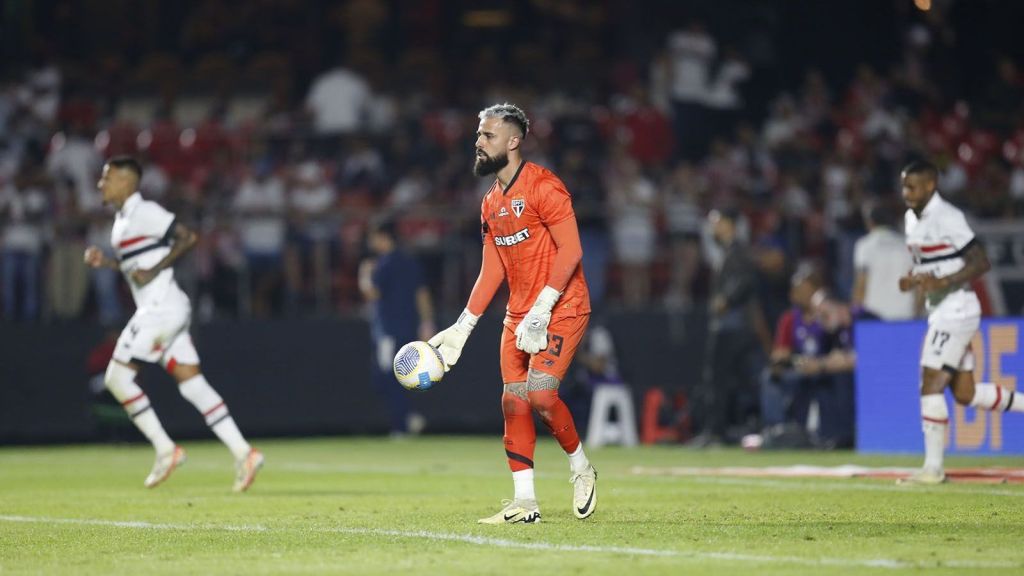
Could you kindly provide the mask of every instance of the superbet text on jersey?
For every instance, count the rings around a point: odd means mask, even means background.
[[[507,312],[510,317],[521,317],[528,312],[538,294],[547,283],[553,261],[558,250],[548,228],[575,216],[569,192],[559,178],[547,169],[530,162],[524,162],[504,190],[496,182],[484,197],[481,206],[481,229],[484,243],[493,242],[505,270],[510,292]],[[552,317],[580,315],[590,312],[589,296],[581,267],[579,266],[569,281],[556,307],[552,312]]]

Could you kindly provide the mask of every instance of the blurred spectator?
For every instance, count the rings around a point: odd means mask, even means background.
[[[195,258],[198,275],[199,304],[197,314],[201,320],[208,320],[218,315],[237,316],[240,311],[240,291],[246,290],[239,283],[250,280],[246,274],[246,258],[239,236],[227,219],[210,220],[204,227],[199,237],[199,244],[195,251]]]
[[[413,165],[408,172],[398,179],[392,187],[386,202],[388,209],[397,211],[422,205],[431,195],[432,187],[427,170],[421,165]]]
[[[702,198],[706,192],[706,185],[699,173],[688,162],[682,162],[671,173],[663,190],[662,205],[670,246],[669,284],[665,296],[665,304],[668,308],[678,310],[688,310],[693,304],[693,285],[700,261],[700,238],[703,216],[701,205]]]
[[[41,186],[42,182],[32,180],[30,174],[24,174],[14,182],[9,182],[0,189],[0,221],[5,222],[0,232],[0,273],[3,279],[3,314],[8,321],[15,320],[31,321],[37,319],[39,308],[41,258],[44,247],[44,221],[47,214],[48,204],[46,192]]]
[[[626,146],[630,155],[645,168],[661,166],[673,156],[674,137],[671,124],[668,118],[650,102],[646,89],[639,83],[631,88],[630,96],[619,98],[615,105],[617,121],[615,138]]]
[[[969,211],[977,217],[996,220],[1001,219],[1011,219],[1013,215],[1013,203],[1010,194],[1010,173],[1001,158],[989,158],[984,164],[977,175],[966,198]]]
[[[822,373],[831,375],[832,385],[819,400],[819,421],[817,436],[822,448],[848,448],[854,445],[854,411],[855,407],[853,373],[856,363],[856,355],[853,336],[854,322],[859,319],[878,319],[875,315],[863,310],[856,310],[843,301],[828,296],[815,298],[817,307],[815,312],[828,337],[828,354],[822,364]]]
[[[756,418],[756,392],[754,385],[761,353],[755,330],[760,312],[756,298],[756,270],[745,243],[738,237],[737,228],[740,213],[731,209],[715,209],[708,216],[714,238],[724,251],[724,260],[714,274],[710,295],[708,336],[704,382],[700,392],[703,397],[704,419],[701,433],[689,443],[697,448],[720,444],[740,435],[730,428],[747,426],[751,417]]]
[[[762,138],[766,145],[771,149],[790,144],[800,133],[805,127],[802,118],[797,114],[795,104],[791,96],[787,94],[783,94],[776,98],[771,107],[770,115],[765,122],[762,129]]]
[[[900,292],[897,281],[911,269],[912,263],[903,235],[893,230],[894,220],[893,211],[881,204],[865,206],[863,214],[868,233],[856,241],[853,260],[856,273],[852,294],[852,305],[862,307],[883,320],[904,320],[915,316],[915,303],[913,292]]]
[[[171,181],[168,175],[160,164],[148,162],[144,154],[139,154],[139,160],[145,167],[144,173],[140,181],[139,188],[145,198],[160,202],[166,195],[171,185]]]
[[[1021,149],[1014,160],[1009,182],[1009,194],[1013,202],[1015,214],[1019,217],[1024,215],[1024,149]]]
[[[751,77],[751,68],[738,50],[733,47],[727,47],[712,79],[709,84],[706,98],[706,102],[711,111],[711,126],[712,133],[732,134],[744,106],[744,102],[741,93],[741,86]]]
[[[56,122],[61,100],[62,73],[56,63],[51,61],[44,63],[30,71],[27,75],[26,80],[18,94],[19,103],[28,111],[34,121],[44,128],[52,128]]]
[[[110,218],[96,185],[102,161],[85,126],[74,126],[67,134],[57,133],[52,139],[50,152],[46,160],[47,170],[52,178],[69,182],[75,194],[74,205],[87,222],[85,244],[100,246],[110,255]],[[103,267],[88,270],[92,291],[98,311],[100,322],[105,325],[116,324],[122,317],[122,307],[118,285],[119,271]],[[77,265],[81,267],[80,254]]]
[[[820,70],[812,69],[806,74],[799,96],[801,114],[808,129],[816,131],[827,127],[829,122],[833,104],[831,92]]]
[[[608,179],[611,214],[610,224],[617,260],[620,266],[621,283],[624,304],[631,308],[637,308],[647,304],[650,294],[650,269],[655,253],[656,230],[655,225],[656,189],[651,181],[643,175],[636,161],[624,155],[620,155],[613,165]]]
[[[592,306],[598,310],[603,304],[605,299],[609,250],[606,187],[593,165],[596,159],[588,155],[584,148],[577,146],[572,146],[563,150],[561,161],[560,175],[572,197],[574,208],[577,218],[583,254],[582,264],[589,291]]]
[[[702,157],[707,146],[709,113],[707,105],[710,81],[710,69],[717,52],[717,43],[700,21],[691,21],[685,28],[672,33],[668,39],[668,85],[672,107],[677,145],[677,157],[693,161]]]
[[[274,171],[269,162],[263,161],[253,166],[251,174],[244,179],[234,197],[233,205],[242,246],[246,259],[251,295],[250,309],[253,314],[259,317],[266,317],[272,312],[279,310],[277,303],[281,285],[283,257],[286,229],[285,217],[287,198],[283,181]]]
[[[948,152],[940,152],[936,157],[937,165],[940,170],[939,181],[939,189],[952,198],[959,198],[968,185],[969,177],[965,167],[958,157]]]
[[[349,150],[347,150],[338,175],[338,186],[350,194],[367,194],[374,193],[385,178],[385,169],[384,160],[379,150],[364,138],[355,138],[350,141]]]
[[[52,137],[50,144],[50,150],[46,159],[46,168],[52,178],[69,180],[73,184],[78,207],[84,212],[89,212],[99,208],[102,201],[96,186],[103,160],[97,151],[88,131],[85,127],[77,126],[65,133],[60,131]]]
[[[374,346],[373,367],[373,380],[381,395],[387,399],[391,426],[390,431],[393,436],[419,432],[422,427],[422,418],[410,412],[407,392],[394,381],[393,360],[399,348],[408,342],[429,339],[435,332],[433,303],[419,263],[400,248],[394,220],[381,220],[371,225],[367,239],[372,256],[361,263],[359,269],[359,288],[365,300],[372,305],[372,321],[371,334]]]
[[[322,73],[313,80],[305,101],[306,108],[311,117],[313,129],[319,135],[331,136],[354,133],[368,124],[373,95],[365,78],[346,63],[339,61],[337,66]]]
[[[54,182],[53,223],[53,234],[49,248],[49,256],[47,266],[47,293],[48,311],[56,319],[60,320],[76,318],[81,314],[88,288],[89,268],[82,265],[82,258],[86,245],[84,241],[86,221],[77,204],[77,193],[72,182],[68,180],[58,180]]]
[[[287,305],[292,311],[302,306],[301,300],[311,295],[319,312],[329,309],[328,303],[330,284],[330,264],[337,223],[330,216],[336,197],[334,189],[325,180],[322,168],[316,162],[306,161],[296,168],[288,194],[290,242],[286,255]],[[309,286],[313,287],[312,294],[305,294]]]
[[[740,189],[756,202],[765,202],[778,177],[776,162],[751,125],[743,122],[736,130],[736,141],[729,152],[730,165],[734,166],[740,177],[737,183]]]

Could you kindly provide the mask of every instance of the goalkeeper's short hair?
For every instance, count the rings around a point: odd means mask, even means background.
[[[501,118],[505,122],[515,124],[520,130],[524,139],[528,134],[530,122],[523,110],[517,106],[510,103],[507,102],[499,104],[495,104],[480,111],[478,116],[480,120],[493,117]]]

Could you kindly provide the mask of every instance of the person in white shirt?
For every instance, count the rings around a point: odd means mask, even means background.
[[[282,278],[281,271],[286,242],[286,226],[287,193],[284,181],[274,172],[273,167],[266,161],[253,166],[251,173],[243,181],[234,196],[232,206],[237,219],[237,226],[242,247],[245,254],[247,271],[251,288],[251,313],[259,317],[264,317],[278,309],[278,294]]]
[[[265,461],[262,453],[249,445],[238,429],[225,403],[201,373],[198,355],[189,333],[191,307],[189,299],[174,279],[173,264],[196,244],[196,235],[156,202],[145,201],[137,190],[142,174],[140,163],[129,157],[114,157],[105,164],[98,185],[104,202],[118,210],[111,232],[111,244],[118,256],[114,260],[107,258],[98,246],[92,245],[85,250],[84,260],[91,267],[119,270],[129,284],[137,309],[119,338],[105,376],[105,384],[156,450],[156,461],[144,484],[148,489],[157,486],[185,461],[185,451],[168,437],[152,408],[148,397],[135,382],[139,362],[160,363],[178,383],[180,392],[204,417],[208,426],[228,446],[236,461],[235,491],[246,491]]]
[[[11,183],[0,187],[0,220],[5,222],[0,228],[0,276],[2,284],[3,316],[8,321],[18,318],[29,321],[36,319],[39,309],[39,285],[41,261],[45,243],[45,231],[48,203],[45,190],[35,182],[29,182],[26,177],[19,184]],[[17,306],[19,294],[21,306]]]
[[[326,135],[349,134],[365,128],[368,124],[373,103],[373,95],[369,83],[357,72],[344,66],[338,66],[327,71],[315,78],[311,85],[305,101],[306,108],[311,116],[313,127],[317,134]]]
[[[859,307],[884,320],[893,321],[913,318],[915,314],[915,300],[912,293],[899,291],[898,279],[912,267],[913,262],[909,253],[905,248],[905,239],[901,234],[892,229],[892,212],[880,205],[875,205],[864,211],[864,219],[869,233],[855,241],[853,259],[856,272],[852,294],[852,304]]]
[[[674,32],[667,38],[667,48],[669,59],[667,75],[677,141],[677,156],[684,159],[695,161],[700,159],[706,152],[708,133],[707,119],[708,112],[707,103],[710,87],[710,67],[717,53],[717,42],[705,29],[702,23],[694,21],[689,23],[685,28]]]
[[[336,200],[336,191],[326,179],[322,169],[316,162],[308,161],[296,167],[287,195],[289,211],[289,245],[286,252],[285,263],[288,305],[293,309],[307,296],[311,280],[312,294],[319,309],[324,310],[329,306],[330,294],[330,265],[334,238],[337,233],[338,223],[331,213]]]
[[[928,327],[921,353],[921,409],[925,446],[925,460],[923,468],[900,482],[929,485],[944,482],[943,458],[949,416],[944,392],[949,386],[957,403],[991,411],[1024,412],[1024,399],[1016,399],[1015,391],[990,383],[975,383],[973,373],[975,362],[971,347],[972,338],[979,329],[981,312],[980,303],[970,284],[991,268],[985,250],[978,242],[962,211],[948,202],[937,192],[938,172],[934,165],[925,161],[915,161],[905,167],[902,173],[902,194],[908,209],[905,215],[906,242],[913,258],[913,269],[897,281],[901,291],[917,290],[925,297],[928,314]]]

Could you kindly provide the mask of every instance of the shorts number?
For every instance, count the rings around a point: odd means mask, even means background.
[[[564,338],[559,335],[550,334],[548,339],[554,343],[554,344],[550,346],[547,351],[554,356],[559,356],[563,345]]]
[[[935,347],[942,348],[950,338],[950,333],[941,331],[936,331],[933,336],[931,344]]]

